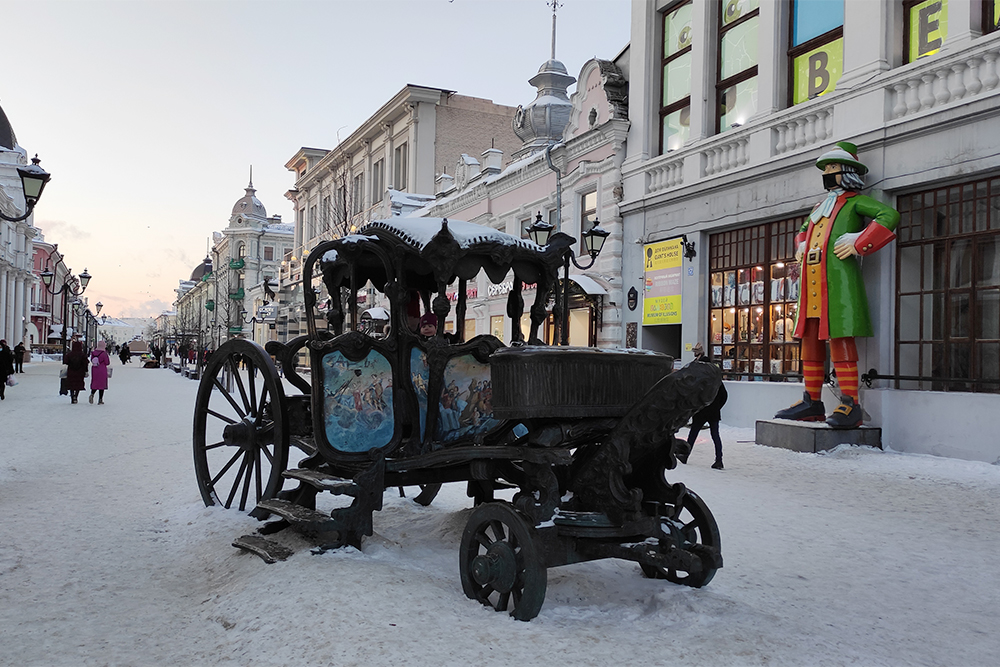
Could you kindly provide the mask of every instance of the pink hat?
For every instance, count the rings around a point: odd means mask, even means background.
[[[420,317],[419,323],[419,327],[423,327],[423,326],[428,324],[437,328],[438,320],[437,316],[432,313],[427,313]]]

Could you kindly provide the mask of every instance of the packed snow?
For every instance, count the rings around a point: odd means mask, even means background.
[[[190,432],[197,383],[167,370],[116,365],[104,406],[57,396],[59,363],[31,363],[0,405],[0,513],[0,663],[20,666],[143,665],[774,665],[995,665],[1000,651],[1000,530],[1000,467],[983,463],[909,455],[845,446],[821,456],[753,445],[753,430],[722,427],[726,470],[712,470],[713,448],[707,437],[700,438],[688,463],[672,473],[707,501],[720,526],[725,565],[705,589],[692,589],[642,577],[635,563],[608,560],[550,569],[546,599],[538,617],[525,624],[464,597],[458,575],[458,544],[472,505],[462,484],[447,484],[431,506],[422,507],[390,488],[364,548],[312,554],[306,542],[289,534],[276,537],[297,549],[287,561],[270,565],[229,545],[259,525],[243,513],[202,505],[193,470]]]

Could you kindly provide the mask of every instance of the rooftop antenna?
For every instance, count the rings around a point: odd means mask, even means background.
[[[551,60],[555,60],[556,48],[556,13],[558,8],[562,7],[564,3],[561,3],[557,0],[546,0],[546,6],[552,6],[552,25],[551,48]]]

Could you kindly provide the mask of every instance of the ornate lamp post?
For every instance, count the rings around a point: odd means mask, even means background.
[[[79,294],[73,290],[73,285],[76,279],[68,269],[63,283],[59,288],[54,290],[51,288],[55,275],[47,265],[46,270],[41,275],[42,280],[47,291],[54,296],[58,294],[62,294],[62,321],[61,342],[62,354],[65,355],[66,351],[66,335],[69,299],[67,297],[71,294],[75,297],[83,293],[86,289],[92,276],[85,269],[78,277],[80,288]]]
[[[581,235],[585,251],[590,257],[590,262],[584,265],[577,262],[572,246],[567,245],[564,252],[563,263],[564,275],[561,295],[556,295],[560,300],[560,316],[559,320],[560,338],[560,346],[567,346],[569,342],[569,267],[571,263],[581,270],[585,270],[592,267],[601,251],[604,243],[610,232],[599,226],[599,222],[596,218],[591,229],[584,231]],[[546,246],[552,236],[554,227],[550,224],[543,221],[541,213],[538,213],[534,222],[525,230],[533,242],[540,246]],[[567,238],[564,234],[560,233],[556,235]]]
[[[18,222],[27,219],[32,213],[34,208],[41,196],[46,184],[51,178],[50,174],[40,167],[40,161],[36,153],[31,165],[16,168],[22,183],[22,189],[26,204],[26,211],[23,215],[16,217],[9,217],[0,212],[0,218],[12,222]]]

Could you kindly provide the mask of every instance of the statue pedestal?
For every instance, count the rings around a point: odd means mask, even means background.
[[[881,428],[863,427],[852,429],[832,429],[822,422],[803,422],[787,420],[757,420],[755,430],[755,444],[784,448],[795,451],[814,453],[832,449],[842,444],[863,445],[881,449]]]

